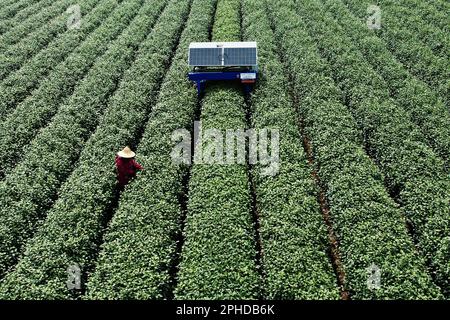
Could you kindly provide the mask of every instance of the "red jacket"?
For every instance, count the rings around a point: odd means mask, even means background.
[[[137,171],[143,169],[143,167],[133,159],[122,158],[116,155],[115,162],[117,170],[118,180],[119,186],[123,187],[128,184],[129,181],[136,176]]]

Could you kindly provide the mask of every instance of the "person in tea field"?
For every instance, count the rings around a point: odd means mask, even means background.
[[[121,191],[128,184],[130,180],[136,176],[137,171],[144,169],[134,158],[136,154],[127,146],[122,150],[118,152],[115,159],[115,163],[117,171],[118,184]]]

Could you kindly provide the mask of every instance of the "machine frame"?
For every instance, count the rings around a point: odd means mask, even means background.
[[[189,50],[189,56],[188,60],[189,66],[193,68],[191,72],[188,75],[189,80],[196,83],[198,96],[202,94],[206,86],[207,82],[216,81],[237,81],[242,84],[246,95],[252,91],[258,77],[257,54],[257,42],[205,42],[203,43],[191,43]],[[255,56],[250,58],[255,62],[250,64],[243,63],[241,64],[237,63],[227,64],[228,57],[225,53],[225,49],[251,49]],[[191,57],[191,49],[200,50],[216,49],[216,52],[220,51],[216,58],[212,60],[216,63],[209,63],[205,62],[201,63],[193,63]],[[204,59],[208,58],[206,55]]]

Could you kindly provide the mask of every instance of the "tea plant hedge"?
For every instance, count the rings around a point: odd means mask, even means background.
[[[213,0],[193,0],[191,12],[177,49],[171,66],[164,79],[157,102],[152,108],[144,133],[136,151],[138,161],[144,166],[144,170],[138,176],[125,190],[120,199],[118,208],[115,212],[105,234],[98,261],[95,270],[88,279],[87,289],[87,299],[166,299],[172,297],[173,285],[173,266],[177,252],[176,234],[181,230],[179,196],[183,190],[183,179],[186,174],[186,167],[174,164],[170,156],[173,147],[172,132],[183,128],[189,131],[193,125],[197,101],[196,90],[187,79],[186,74],[189,69],[186,63],[188,56],[188,48],[190,42],[208,41],[217,1]],[[111,176],[110,183],[115,183],[115,179]]]
[[[419,126],[427,141],[445,161],[448,167],[448,162],[450,154],[450,112],[439,96],[434,93],[427,85],[410,74],[399,61],[397,61],[387,49],[382,40],[377,37],[362,23],[352,15],[342,2],[336,1],[325,1],[325,5],[328,12],[333,13],[334,17],[342,27],[346,34],[353,42],[363,54],[365,58],[386,82],[390,93],[399,107],[401,107],[411,115],[411,120]]]
[[[382,78],[368,64],[349,39],[343,35],[341,29],[326,12],[315,2],[303,0],[297,10],[308,25],[308,30],[315,40],[322,56],[327,59],[333,77],[344,93],[344,98],[362,132],[366,149],[380,167],[385,178],[385,183],[392,196],[401,204],[412,227],[417,244],[427,261],[436,282],[445,293],[449,291],[448,258],[444,258],[449,251],[450,208],[447,203],[450,196],[449,180],[444,168],[444,163],[433,151],[424,144],[424,137],[418,129],[410,120],[407,113],[396,105],[390,97],[388,87]],[[431,191],[435,196],[430,203],[427,193]]]
[[[8,47],[15,44],[32,32],[36,30],[40,26],[46,23],[51,19],[59,15],[64,14],[68,7],[72,5],[72,1],[68,0],[58,0],[60,1],[55,1],[50,5],[41,10],[36,14],[30,16],[23,21],[19,24],[8,30],[4,33],[0,35],[0,52],[6,51]]]
[[[377,35],[383,39],[391,52],[393,52],[396,56],[415,76],[429,84],[431,88],[437,92],[445,102],[449,107],[450,85],[450,63],[448,56],[440,57],[435,55],[432,50],[416,37],[414,32],[404,26],[403,19],[398,19],[390,13],[395,14],[397,6],[380,6],[382,13],[382,25],[380,30],[377,30]],[[366,22],[367,8],[373,3],[369,1],[341,0],[361,19]]]
[[[3,120],[15,110],[22,101],[30,95],[34,94],[40,87],[49,82],[53,83],[60,82],[71,76],[62,77],[59,73],[56,80],[51,78],[61,68],[70,66],[71,59],[65,61],[68,56],[74,58],[75,54],[71,51],[77,52],[80,56],[83,51],[78,47],[91,33],[95,34],[96,28],[107,19],[108,15],[114,8],[117,4],[117,1],[103,1],[103,3],[96,7],[84,17],[83,23],[79,30],[67,32],[46,47],[44,50],[40,51],[23,65],[20,69],[10,74],[0,85],[0,96],[2,99],[0,103],[0,119]],[[108,23],[112,33],[122,26],[120,16],[116,16],[118,26],[114,27],[109,20]],[[103,29],[104,41],[113,39],[107,37],[107,32],[105,27],[100,27],[98,32]],[[76,73],[85,70],[80,67],[71,73]],[[95,50],[90,49],[89,53],[95,53]],[[92,45],[94,41],[86,40]],[[102,48],[98,40],[99,50]],[[93,63],[92,59],[87,62]]]
[[[318,195],[302,144],[298,120],[289,91],[289,81],[278,54],[278,45],[274,37],[264,4],[257,0],[244,0],[242,10],[244,39],[258,42],[258,61],[261,72],[257,87],[251,98],[251,128],[260,129],[274,128],[279,130],[280,140],[280,157],[281,161],[279,172],[274,176],[266,176],[262,174],[264,167],[260,165],[254,166],[252,172],[256,196],[256,205],[260,220],[260,233],[262,250],[263,288],[263,296],[267,299],[339,299],[339,292],[336,277],[327,251],[329,247],[327,231],[317,199]]]
[[[66,13],[58,16],[31,33],[29,35],[13,45],[8,46],[6,50],[0,54],[0,81],[7,77],[10,73],[20,68],[22,64],[42,49],[44,48],[56,38],[64,32],[68,31],[67,26],[68,16]],[[80,1],[79,4],[82,12],[90,12],[94,6],[100,2],[97,0],[92,0],[88,1]]]
[[[2,3],[4,6],[0,11],[0,35],[12,28],[40,10],[41,10],[55,1],[51,0],[20,0],[22,1],[9,0]]]
[[[150,2],[141,8],[142,0],[129,1],[130,9],[127,14],[133,19],[131,23],[124,31],[110,46],[107,52],[96,63],[76,89],[68,101],[63,105],[47,127],[31,142],[23,159],[5,179],[0,182],[0,198],[3,205],[0,210],[0,216],[2,221],[0,233],[0,272],[1,276],[14,263],[21,254],[23,246],[33,234],[38,224],[45,216],[46,212],[53,204],[60,186],[72,171],[82,149],[86,141],[95,129],[101,116],[106,110],[109,98],[115,91],[124,73],[133,62],[140,44],[152,29],[154,22],[154,16],[149,13],[154,11],[154,4]]]
[[[276,34],[289,70],[293,78],[293,89],[299,100],[299,115],[304,119],[305,133],[311,142],[316,167],[322,186],[326,191],[332,223],[338,239],[345,277],[344,287],[353,299],[428,299],[441,297],[439,289],[433,284],[425,266],[424,259],[417,254],[413,242],[408,233],[402,213],[384,188],[383,177],[380,171],[365,153],[357,125],[350,112],[342,102],[342,93],[337,87],[331,77],[331,68],[320,56],[314,41],[308,33],[306,25],[296,14],[296,5],[293,0],[282,9],[280,3],[288,1],[275,1],[269,4],[269,11],[273,13]],[[367,270],[373,265],[380,269],[382,286],[378,289],[370,289],[367,284],[370,274]]]
[[[0,171],[3,175],[11,171],[23,156],[25,146],[34,138],[41,128],[45,127],[57,112],[59,108],[70,95],[89,70],[108,48],[110,44],[122,31],[129,23],[133,16],[129,15],[130,5],[125,3],[115,10],[116,0],[104,1],[105,7],[98,7],[99,11],[92,11],[92,21],[88,15],[83,25],[91,29],[103,21],[103,24],[89,35],[69,37],[50,51],[63,52],[67,49],[76,48],[62,63],[57,66],[32,94],[18,105],[5,119],[0,125],[0,140],[6,148],[0,154],[1,163]],[[11,79],[15,93],[19,93],[20,87],[26,92],[33,79],[38,80],[29,74],[36,75],[36,68],[40,63],[42,67],[37,70],[46,69],[46,64],[54,61],[49,54],[38,58],[36,63],[26,67],[25,72],[19,74]],[[84,36],[88,36],[84,42],[79,43]],[[159,10],[152,15],[156,19]],[[80,46],[75,48],[78,42]],[[0,88],[0,94],[4,92]],[[29,82],[23,81],[28,78]],[[108,16],[113,9],[114,11]]]
[[[67,267],[76,262],[84,272],[91,270],[96,259],[97,248],[96,244],[100,244],[103,229],[108,216],[108,209],[115,194],[115,172],[112,165],[115,152],[120,149],[124,141],[132,141],[139,133],[153,104],[154,97],[157,93],[160,80],[165,71],[164,65],[168,63],[189,9],[189,0],[182,2],[172,0],[160,16],[153,32],[142,42],[135,62],[125,74],[117,91],[109,102],[107,111],[101,119],[95,132],[85,144],[76,168],[62,187],[57,200],[37,234],[26,248],[24,256],[19,262],[15,271],[8,275],[3,286],[7,298],[41,298],[62,299],[70,297],[70,291],[66,288]],[[148,14],[164,4],[161,0],[158,4],[150,2],[143,6],[144,14]]]
[[[247,166],[238,164],[221,165],[216,163],[211,165],[194,164],[190,173],[187,214],[183,235],[184,239],[175,292],[175,299],[257,299],[260,295],[260,276],[257,269],[256,259],[255,230],[251,212],[251,200],[249,176]],[[245,103],[243,94],[239,87],[223,85],[210,85],[202,102],[200,119],[204,130],[211,128],[223,131],[227,129],[244,129],[246,125]],[[241,5],[240,0],[219,0],[212,35],[212,41],[241,41],[240,17]],[[204,141],[202,145],[206,149],[212,141]]]

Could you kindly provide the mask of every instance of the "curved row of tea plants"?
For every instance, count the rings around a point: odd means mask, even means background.
[[[252,111],[252,129],[275,128],[279,130],[280,140],[280,156],[281,162],[278,174],[274,176],[265,176],[260,173],[265,168],[260,165],[254,166],[253,171],[257,207],[260,219],[260,235],[263,249],[262,266],[264,273],[264,281],[263,294],[266,299],[339,299],[339,292],[336,279],[330,259],[327,253],[328,245],[327,229],[322,217],[317,197],[318,191],[315,187],[302,145],[302,139],[299,132],[297,116],[288,89],[290,85],[285,75],[285,70],[277,54],[277,47],[266,11],[260,0],[243,0],[243,29],[244,39],[258,42],[258,62],[261,72],[257,87],[251,99]]]
[[[182,250],[175,292],[176,299],[253,299],[260,296],[260,276],[257,271],[255,235],[251,212],[251,197],[247,166],[238,164],[215,164],[204,165],[195,163],[192,167],[189,188],[186,223],[183,234],[185,239]],[[211,85],[207,90],[203,101],[200,119],[202,123],[202,130],[213,129],[223,132],[227,129],[244,129],[246,125],[245,102],[239,87],[231,85]],[[240,41],[241,36],[240,23],[240,0],[219,0],[213,31],[213,41]],[[211,147],[212,141],[198,141],[205,151]],[[201,158],[202,154],[198,154],[193,157]]]
[[[4,120],[0,125],[0,141],[9,151],[4,150],[0,151],[0,173],[4,175],[10,171],[20,160],[25,149],[30,140],[34,138],[38,131],[48,123],[56,112],[64,99],[72,93],[77,84],[86,74],[95,62],[108,48],[110,42],[114,40],[130,22],[133,17],[129,12],[136,12],[138,4],[131,2],[125,2],[114,10],[117,0],[104,0],[105,7],[101,6],[98,11],[93,10],[93,17],[87,16],[85,23],[87,28],[92,29],[102,23],[99,28],[83,36],[79,36],[75,39],[69,36],[65,41],[61,42],[61,46],[55,47],[55,51],[62,53],[64,48],[69,49],[75,49],[64,61],[57,66],[32,94],[19,104]],[[15,77],[11,77],[11,82],[17,83],[16,90],[23,84],[30,84],[26,80],[32,78],[29,74],[33,72],[35,64],[22,70],[28,70]],[[49,55],[44,55],[43,59],[37,58],[37,64],[42,64],[44,70]],[[158,11],[152,15],[156,21]],[[76,46],[86,35],[85,41]],[[0,97],[3,92],[0,88]]]
[[[387,14],[391,15],[393,20],[401,21],[401,25],[397,25],[412,32],[412,34],[430,48],[437,55],[445,59],[448,59],[450,48],[450,39],[447,33],[429,24],[420,17],[421,8],[417,7],[409,7],[396,1],[390,0],[381,0],[379,3],[380,7],[384,9]]]
[[[67,22],[68,18],[66,14],[57,16],[47,23],[44,24],[16,43],[7,47],[4,51],[0,53],[0,81],[7,77],[10,73],[18,69],[28,60],[48,45],[61,34],[67,32],[78,32],[75,30],[67,30]],[[95,6],[99,4],[98,0],[81,0],[77,2],[80,5],[82,12],[90,12]]]
[[[2,204],[0,211],[1,227],[0,234],[0,275],[4,274],[9,266],[14,263],[22,251],[22,247],[33,233],[38,222],[45,217],[46,212],[52,205],[60,186],[70,173],[86,141],[96,127],[100,117],[105,111],[110,96],[114,93],[123,74],[129,67],[134,60],[139,45],[151,30],[154,23],[154,16],[150,14],[152,2],[140,9],[143,0],[135,0],[128,3],[135,3],[135,7],[130,7],[128,15],[135,18],[125,30],[110,46],[108,50],[96,63],[85,78],[80,82],[74,93],[59,110],[49,125],[40,132],[27,148],[24,158],[4,180],[0,182],[0,200]]]
[[[52,69],[60,67],[61,62],[92,32],[105,20],[115,5],[103,0],[103,3],[89,13],[86,17],[82,28],[74,32],[67,32],[57,39],[46,48],[38,53],[24,64],[20,69],[12,73],[0,83],[0,120],[4,120],[25,98],[31,94],[36,87],[41,85],[42,81],[51,81],[45,78],[51,75]],[[60,77],[57,81],[64,81]]]
[[[325,2],[326,10],[334,15],[335,20],[339,22],[346,35],[350,37],[363,54],[365,58],[372,66],[384,79],[388,85],[391,96],[395,99],[396,103],[411,115],[411,120],[417,124],[426,138],[428,142],[447,163],[450,156],[450,112],[439,97],[425,84],[414,77],[405,69],[402,64],[395,59],[387,49],[381,39],[377,37],[353,16],[349,10],[340,1],[328,1]]]
[[[32,6],[34,2],[42,2],[46,0],[4,0],[0,5],[1,5],[0,12],[0,18],[2,21],[6,21],[13,18],[17,15],[22,11],[27,9],[24,7],[31,6]]]
[[[40,10],[44,8],[54,2],[54,0],[23,0],[19,1],[11,0],[16,3],[14,3],[14,7],[10,6],[1,10],[0,13],[0,35],[6,32],[14,27],[29,17],[35,14]]]
[[[390,51],[394,53],[395,55],[415,76],[424,81],[443,98],[447,105],[450,87],[450,63],[447,58],[438,57],[433,54],[432,50],[415,37],[414,32],[404,28],[402,24],[402,19],[398,20],[389,14],[390,10],[395,10],[395,7],[390,7],[382,11],[382,24],[381,28],[377,33],[385,42]],[[366,20],[366,10],[368,6],[372,4],[372,0],[366,0],[362,1],[356,0],[341,0],[360,18]]]
[[[0,36],[0,52],[7,51],[8,47],[18,42],[32,32],[41,26],[45,24],[51,19],[59,15],[64,14],[68,7],[72,4],[73,0],[59,0],[47,7],[42,10],[40,10],[38,14],[30,16],[19,24],[14,27],[1,35]]]
[[[439,289],[435,286],[427,272],[423,259],[418,256],[407,230],[401,211],[384,188],[383,176],[369,157],[365,154],[357,125],[350,112],[342,102],[342,93],[329,76],[331,72],[330,68],[321,58],[312,38],[307,33],[305,24],[295,13],[295,2],[288,0],[270,1],[269,8],[275,18],[276,32],[284,53],[288,69],[293,76],[294,90],[299,99],[299,113],[304,120],[305,132],[312,144],[313,153],[321,183],[326,191],[333,227],[337,235],[345,276],[345,288],[354,299],[427,299],[440,297]],[[382,287],[371,291],[367,284],[369,277],[367,270],[373,263],[382,270]]]
[[[157,104],[153,108],[137,150],[138,161],[144,166],[144,170],[125,190],[120,199],[119,206],[112,219],[106,232],[95,271],[88,280],[87,289],[87,297],[91,299],[158,299],[170,297],[172,285],[170,271],[176,251],[176,241],[173,237],[181,227],[179,219],[181,215],[178,197],[182,190],[182,180],[186,172],[185,168],[172,163],[170,154],[174,144],[171,137],[173,131],[183,128],[190,130],[193,124],[197,101],[196,90],[186,78],[188,53],[187,49],[190,42],[208,41],[209,31],[213,21],[215,7],[217,0],[194,0],[187,26],[181,37],[180,42],[171,66],[163,82]],[[108,179],[109,190],[106,194],[112,198],[112,188],[116,182],[116,177],[112,175]]]
[[[298,12],[307,23],[309,32],[315,39],[322,55],[329,61],[333,73],[333,77],[344,93],[344,97],[363,134],[366,147],[369,153],[376,161],[385,176],[385,183],[390,191],[404,207],[407,217],[411,221],[418,246],[429,264],[437,284],[446,292],[450,289],[449,253],[450,249],[450,208],[448,204],[450,196],[450,180],[446,174],[443,161],[429,148],[423,143],[424,138],[416,126],[412,124],[406,112],[394,104],[389,95],[388,87],[381,77],[370,67],[356,47],[342,32],[341,28],[326,11],[313,0],[297,1]],[[434,195],[431,201],[428,192]]]
[[[0,3],[0,17],[5,18],[6,16],[6,18],[10,16],[15,14],[15,11],[13,11],[17,9],[9,9],[9,7],[14,5],[15,3],[19,3],[22,1],[9,0],[5,0],[1,2]],[[17,11],[20,11],[20,8],[18,8]],[[20,7],[20,4],[19,5]]]
[[[444,23],[449,21],[444,18],[444,17],[448,17],[444,14],[450,11],[450,3],[447,2],[449,1],[443,0],[435,0],[437,1],[430,0],[426,0],[425,3],[428,4],[428,9],[432,8],[436,8],[433,12],[437,11],[441,11],[443,14],[439,16],[442,17],[442,28],[445,32],[450,26],[446,23]]]
[[[415,0],[402,0],[401,4],[408,7],[408,8],[417,9],[417,14],[428,24],[440,29],[441,31],[449,33],[450,27],[448,21],[448,14],[450,7],[447,2],[447,0],[429,0],[425,1]]]
[[[26,248],[24,255],[13,272],[7,275],[0,289],[6,298],[35,299],[63,299],[72,297],[66,286],[68,266],[75,263],[85,272],[92,269],[107,215],[107,210],[113,200],[116,180],[113,164],[115,152],[120,149],[125,141],[132,142],[145,124],[146,118],[152,106],[165,70],[163,66],[168,64],[185,20],[189,12],[189,1],[172,0],[160,16],[154,31],[141,45],[135,62],[125,74],[118,89],[109,102],[107,109],[96,130],[84,147],[76,168],[60,189],[57,202],[49,212],[42,226]],[[164,5],[164,1],[146,2],[144,11],[147,15],[158,10],[158,6]]]

